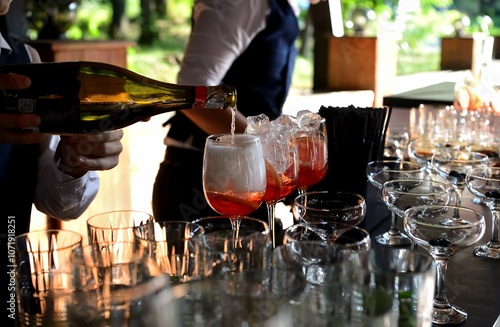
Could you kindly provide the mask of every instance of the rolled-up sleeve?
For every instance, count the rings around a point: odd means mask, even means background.
[[[53,217],[64,220],[76,219],[86,210],[97,194],[99,187],[99,177],[97,173],[93,171],[89,172],[77,179],[65,174],[58,169],[54,156],[59,140],[59,136],[51,136],[47,142],[41,144],[41,153],[38,164],[38,177],[34,203],[37,209],[46,214]]]

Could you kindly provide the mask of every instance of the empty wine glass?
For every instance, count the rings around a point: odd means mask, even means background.
[[[209,135],[206,141],[203,164],[203,189],[207,201],[214,211],[222,215],[231,215],[235,234],[238,230],[238,220],[254,211],[262,204],[266,188],[266,171],[261,140],[258,136],[247,134],[228,134]]]
[[[420,179],[424,179],[426,166],[415,162],[396,160],[382,160],[378,161],[372,161],[367,164],[367,177],[370,182],[381,191],[384,183],[390,180],[407,178]],[[399,230],[397,217],[393,210],[391,213],[391,225],[389,231],[375,237],[376,242],[379,244],[389,246],[407,246],[411,245],[411,241]]]
[[[356,193],[337,191],[310,191],[297,196],[292,205],[292,210],[295,221],[300,222],[314,222],[327,221],[343,223],[351,225],[357,225],[362,222],[366,214],[367,208],[365,198]]]
[[[435,152],[432,157],[431,162],[432,169],[442,178],[447,180],[453,186],[456,199],[455,205],[461,207],[463,190],[465,189],[466,185],[465,179],[466,175],[470,169],[483,165],[488,165],[488,161],[489,159],[487,155],[481,153],[464,151],[448,150],[441,150]],[[460,218],[457,214],[453,220],[448,221],[448,223],[453,224],[460,223]]]
[[[475,255],[482,258],[495,259],[500,259],[500,243],[499,239],[500,213],[500,167],[479,167],[470,170],[466,177],[466,183],[468,188],[471,193],[481,199],[481,200],[490,210],[492,217],[492,234],[489,242],[485,245],[477,246],[474,250]]]
[[[434,299],[432,321],[435,324],[458,324],[464,322],[467,318],[467,313],[461,308],[449,303],[446,292],[445,284],[447,267],[450,257],[456,253],[477,242],[483,235],[485,231],[485,225],[484,216],[480,213],[469,208],[443,205],[419,206],[411,207],[405,211],[404,220],[404,229],[411,239],[430,253],[436,261],[437,266],[436,283],[436,293]],[[464,223],[454,225],[442,223],[452,218],[457,211]]]

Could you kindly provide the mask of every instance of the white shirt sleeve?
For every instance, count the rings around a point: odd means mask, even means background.
[[[35,199],[34,203],[37,209],[50,216],[63,220],[76,219],[85,211],[97,194],[99,187],[99,179],[98,174],[94,171],[87,172],[85,175],[77,179],[65,174],[58,169],[54,157],[55,151],[60,140],[59,136],[51,136],[47,141],[40,144],[40,148],[41,154],[38,161],[38,169],[37,186],[35,192]]]
[[[233,62],[245,50],[256,35],[265,28],[267,17],[271,9],[268,0],[198,0],[195,4],[193,14],[195,24],[184,53],[184,57],[177,79],[177,84],[204,85],[219,85]]]

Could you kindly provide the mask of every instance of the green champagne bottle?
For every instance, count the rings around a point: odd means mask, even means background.
[[[33,113],[41,116],[41,124],[36,131],[52,134],[81,134],[102,132],[122,128],[155,115],[172,111],[200,108],[215,109],[236,108],[236,90],[229,85],[203,86],[179,85],[162,82],[145,77],[123,68],[105,63],[77,61],[71,62],[18,64],[0,66],[0,74],[13,73],[25,75],[31,79],[31,87],[20,90],[6,90],[0,93],[0,113]]]

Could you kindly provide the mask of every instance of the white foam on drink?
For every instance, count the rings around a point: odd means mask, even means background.
[[[265,188],[265,166],[262,153],[262,147],[260,142],[256,145],[250,141],[254,140],[255,136],[244,134],[234,134],[234,145],[232,136],[228,134],[219,137],[218,142],[210,144],[210,149],[205,150],[205,163],[204,178],[206,186],[213,191],[225,192],[229,189],[236,193],[243,192],[259,191]],[[257,159],[262,158],[262,160]]]

